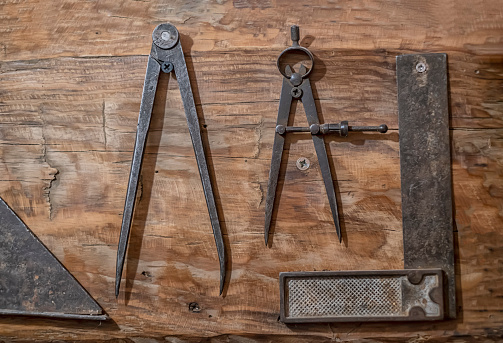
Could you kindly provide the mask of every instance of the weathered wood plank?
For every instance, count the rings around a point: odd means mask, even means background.
[[[0,338],[8,341],[45,340],[117,341],[128,336],[135,342],[193,342],[204,336],[215,337],[210,341],[298,341],[359,340],[396,341],[413,339],[477,341],[501,337],[503,324],[503,251],[502,247],[503,207],[503,86],[502,11],[499,2],[416,1],[405,3],[365,0],[341,4],[316,0],[310,3],[258,0],[185,2],[82,2],[67,0],[58,3],[8,0],[0,3],[0,194],[116,321],[103,324],[30,318],[0,318]],[[279,321],[279,271],[313,270],[402,269],[401,210],[395,74],[395,55],[417,51],[448,52],[458,288],[460,319],[442,323],[282,325]],[[226,243],[230,253],[230,283],[224,298],[218,297],[218,258],[176,81],[162,76],[144,163],[141,188],[125,270],[125,288],[117,302],[113,293],[116,247],[118,239],[151,31],[158,22],[173,21],[181,33],[214,179]],[[318,58],[312,81],[323,122],[351,121],[371,125],[386,123],[392,128],[388,134],[327,138],[327,145],[339,190],[343,224],[343,243],[339,245],[310,135],[289,136],[283,162],[272,248],[263,247],[264,202],[281,80],[274,63],[280,51],[288,44],[288,24],[300,24],[304,41]],[[299,172],[294,163],[301,156],[313,162],[308,170]],[[305,125],[302,106],[297,106],[294,124]],[[198,314],[188,311],[188,303],[197,301],[202,310]]]
[[[358,135],[348,139],[334,138],[327,139],[337,176],[341,196],[344,225],[344,245],[338,245],[310,137],[303,135],[289,138],[284,166],[284,185],[281,192],[272,249],[263,248],[262,235],[264,190],[266,186],[273,132],[275,104],[274,100],[257,106],[239,101],[225,105],[211,104],[202,106],[210,145],[210,154],[220,196],[219,201],[232,254],[231,285],[224,300],[217,296],[218,265],[196,166],[175,84],[162,81],[168,95],[158,99],[145,162],[142,194],[135,220],[126,270],[129,291],[127,307],[113,298],[113,274],[116,245],[133,141],[137,102],[116,94],[117,88],[92,90],[101,87],[104,78],[85,84],[97,97],[72,102],[73,93],[53,87],[11,92],[12,96],[25,97],[23,104],[37,103],[29,119],[4,113],[6,125],[2,127],[2,155],[8,178],[1,183],[3,196],[109,312],[120,327],[133,327],[133,333],[193,333],[195,326],[199,335],[252,332],[285,333],[285,327],[277,322],[277,274],[283,270],[366,269],[398,268],[402,267],[398,149],[398,137],[395,131],[385,135]],[[502,186],[497,164],[501,162],[501,129],[471,130],[453,130],[454,172],[456,202],[458,235],[462,234],[498,256],[498,231],[500,201],[493,196]],[[501,293],[496,281],[501,279],[501,272],[481,262],[470,268],[473,258],[482,258],[481,252],[468,249],[466,258],[461,254],[462,279],[470,286],[463,293],[463,310],[497,310],[502,305],[493,299]],[[313,167],[304,172],[297,170],[294,162],[301,155],[313,161]],[[201,304],[205,315],[189,313],[186,305],[194,300]],[[484,298],[478,292],[468,293],[471,286],[491,289]],[[471,203],[474,196],[485,201],[484,207]],[[221,115],[221,108],[230,108],[231,115]],[[459,324],[468,332],[471,324]],[[47,175],[40,177],[39,169],[46,170]],[[299,106],[296,118],[303,118]],[[263,115],[252,115],[256,108]],[[122,334],[132,333],[123,328]],[[486,235],[473,236],[480,231]]]
[[[501,35],[503,15],[499,1],[478,1],[462,2],[451,0],[439,2],[434,0],[401,2],[380,0],[361,0],[341,3],[323,0],[315,0],[308,3],[283,0],[250,0],[186,1],[182,0],[101,2],[70,0],[56,3],[33,0],[6,0],[1,3],[2,19],[0,26],[3,38],[1,44],[4,60],[14,60],[66,56],[110,56],[148,54],[150,46],[150,35],[154,26],[163,22],[170,22],[177,26],[181,33],[191,37],[193,51],[225,51],[230,49],[267,48],[283,49],[289,43],[285,28],[292,24],[299,24],[306,39],[312,43],[313,50],[328,49],[395,49],[425,51],[463,50],[469,53],[497,55],[502,53]]]
[[[4,123],[43,123],[43,113],[51,105],[60,114],[52,120],[65,125],[76,119],[68,113],[79,111],[93,114],[86,117],[88,124],[105,125],[107,130],[117,131],[127,125],[126,131],[132,132],[142,88],[146,59],[143,55],[110,59],[74,58],[4,62],[1,66],[1,81],[6,86],[2,93],[1,114],[7,114]],[[278,50],[260,51],[239,51],[198,53],[187,56],[190,71],[193,77],[197,100],[204,107],[202,120],[214,120],[222,125],[239,127],[244,124],[257,124],[263,120],[274,125],[279,95],[277,90],[281,81],[279,77],[270,77],[278,74],[275,64]],[[396,113],[395,57],[403,51],[366,52],[345,51],[337,54],[320,52],[316,59],[323,64],[313,75],[315,95],[320,104],[321,115],[328,121],[347,119],[373,123],[387,122],[393,128],[397,128]],[[453,52],[449,54],[449,73],[450,77],[452,124],[453,128],[499,128],[503,126],[501,97],[503,65],[503,57],[485,58]],[[175,82],[165,77],[163,91],[168,87],[174,91],[168,97],[162,96],[156,101],[170,107],[181,104]],[[108,111],[114,111],[116,116],[107,120]],[[228,91],[229,84],[240,87]],[[304,120],[302,113],[295,118]],[[209,131],[214,126],[208,121]]]

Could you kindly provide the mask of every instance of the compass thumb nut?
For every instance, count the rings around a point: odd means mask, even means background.
[[[349,126],[348,121],[341,121],[339,125],[340,128],[339,133],[341,137],[347,137],[348,135],[349,130]]]

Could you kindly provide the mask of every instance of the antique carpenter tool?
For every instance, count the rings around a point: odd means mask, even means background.
[[[136,139],[127,192],[117,255],[115,293],[118,297],[133,214],[142,162],[159,76],[161,70],[165,73],[175,72],[183,103],[188,126],[201,179],[210,219],[216,244],[220,266],[220,294],[222,294],[224,285],[226,269],[226,263],[224,245],[216,206],[201,135],[200,127],[188,72],[178,32],[175,26],[165,23],[157,26],[152,33],[153,42],[148,61],[140,109]]]
[[[340,228],[336,198],[331,171],[324,141],[323,135],[337,133],[344,138],[352,131],[371,131],[385,133],[388,129],[386,125],[374,126],[350,126],[346,120],[338,124],[320,124],[310,83],[309,77],[314,67],[314,57],[308,49],[299,45],[299,27],[294,25],[291,29],[292,46],[284,50],[277,59],[277,66],[279,71],[283,76],[283,80],[275,134],[267,192],[265,211],[265,244],[268,245],[269,234],[277,187],[286,133],[295,132],[307,132],[311,133],[329,202],[337,234],[340,240],[342,239]],[[306,115],[309,127],[292,127],[288,124],[292,103],[295,98],[302,102]],[[298,73],[294,72],[289,64],[283,71],[279,62],[290,54],[304,53],[312,63],[309,69],[301,63]]]
[[[39,316],[55,318],[103,320],[109,319],[101,307],[47,248],[43,244],[0,197],[0,315],[16,315]]]
[[[387,270],[332,272],[296,272],[280,273],[281,311],[281,320],[287,323],[346,321],[437,320],[456,317],[452,197],[446,55],[441,54],[398,55],[397,62],[398,109],[404,257],[404,270]]]

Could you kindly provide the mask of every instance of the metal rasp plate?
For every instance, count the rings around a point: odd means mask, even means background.
[[[325,322],[330,321],[342,322],[346,321],[423,320],[434,320],[443,318],[442,270],[437,269],[430,270],[398,270],[334,272],[300,272],[280,273],[281,310],[280,319],[286,323]]]
[[[446,317],[456,318],[454,255],[451,164],[449,137],[449,125],[447,79],[447,54],[421,54],[397,56],[397,72],[401,182],[404,258],[405,269],[428,268],[439,268],[444,271],[446,279]]]
[[[446,54],[424,54],[420,55],[405,55],[397,57],[397,72],[402,205],[404,256],[404,270],[388,271],[326,272],[280,273],[281,311],[281,320],[288,323],[344,321],[423,320],[436,320],[456,317],[454,258],[451,167],[450,154]]]
[[[0,314],[7,315],[23,315],[80,319],[106,320],[108,317],[100,306],[68,271],[8,206],[0,197]]]

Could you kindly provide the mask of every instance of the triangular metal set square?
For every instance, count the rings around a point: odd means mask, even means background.
[[[39,316],[60,318],[106,320],[108,317],[100,306],[83,287],[22,221],[6,203],[0,197],[0,314]]]

